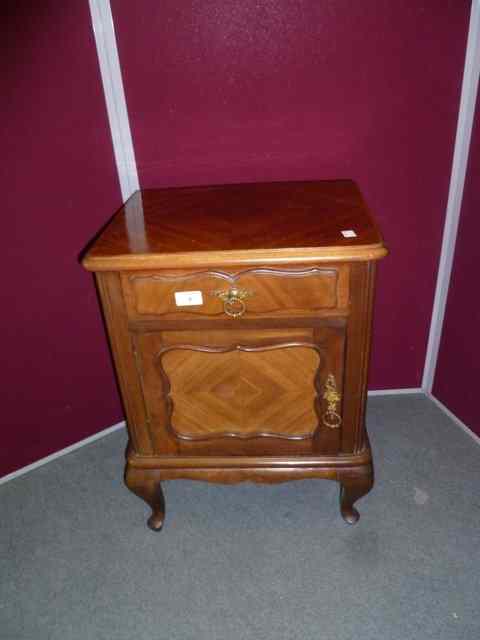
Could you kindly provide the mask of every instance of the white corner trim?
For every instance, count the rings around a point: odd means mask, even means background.
[[[444,319],[453,262],[469,152],[480,70],[480,0],[473,0],[471,10],[458,119],[445,222],[440,259],[428,343],[422,383],[422,387],[428,394],[432,391]]]
[[[374,390],[368,391],[368,396],[381,396],[388,395],[419,394],[423,394],[424,392],[422,388],[419,387],[415,388],[406,388],[392,389]]]
[[[444,412],[447,416],[469,436],[476,442],[476,444],[480,445],[480,437],[477,435],[464,423],[452,412],[440,401],[434,396],[430,393],[426,393],[425,395]]]
[[[111,134],[115,159],[123,201],[127,200],[132,194],[139,189],[139,182],[126,102],[111,8],[109,0],[89,0],[90,10],[97,51]]]
[[[86,438],[39,460],[27,466],[21,468],[7,475],[0,478],[0,485],[23,475],[54,460],[74,451],[84,446],[102,438],[120,429],[126,428],[126,422],[122,421],[93,435]]]

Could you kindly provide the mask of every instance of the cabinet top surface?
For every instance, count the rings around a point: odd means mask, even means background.
[[[336,181],[265,183],[179,188],[151,189],[136,192],[116,214],[90,246],[82,261],[85,268],[94,271],[166,268],[182,268],[226,264],[232,265],[379,259],[386,254],[381,235],[355,183],[349,180]]]

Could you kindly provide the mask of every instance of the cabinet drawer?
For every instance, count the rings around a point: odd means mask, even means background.
[[[233,317],[277,314],[297,312],[303,313],[347,307],[348,299],[348,272],[345,266],[340,265],[333,267],[311,267],[291,269],[269,268],[254,268],[235,273],[220,271],[210,271],[183,273],[168,273],[160,272],[127,274],[123,276],[123,284],[127,306],[131,315],[177,316],[182,315],[227,316]]]

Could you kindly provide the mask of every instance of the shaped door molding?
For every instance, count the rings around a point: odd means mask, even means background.
[[[254,346],[242,344],[218,347],[202,345],[178,344],[165,346],[155,356],[155,365],[162,382],[164,397],[167,408],[167,428],[177,438],[184,440],[206,440],[222,438],[281,438],[291,440],[311,439],[321,424],[323,377],[326,359],[321,346],[306,342],[286,342]],[[275,423],[274,431],[268,426]]]

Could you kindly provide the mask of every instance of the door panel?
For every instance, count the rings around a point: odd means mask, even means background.
[[[211,348],[193,346],[179,347],[167,347],[157,359],[157,364],[169,382],[169,393],[172,403],[171,427],[178,437],[186,439],[201,439],[230,436],[243,437],[269,437],[304,438],[311,437],[318,424],[316,406],[317,392],[316,379],[321,363],[321,356],[317,349],[308,344],[296,343],[286,343],[261,347],[236,346]]]
[[[262,451],[276,455],[280,442],[294,446],[291,453],[337,452],[340,443],[344,332],[341,328],[323,327],[314,329],[211,331],[170,331],[142,334],[136,337],[137,359],[152,436],[161,453],[169,453],[174,449],[183,453],[197,453],[202,442],[206,444],[210,453],[222,454],[227,441],[229,454],[237,441],[239,454],[244,454],[247,440],[249,450],[255,450],[255,443],[262,443]],[[338,399],[332,404],[332,383],[336,388]]]

